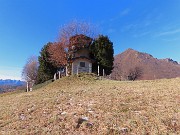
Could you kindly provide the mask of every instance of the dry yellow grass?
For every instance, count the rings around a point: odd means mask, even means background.
[[[29,93],[16,93],[0,96],[0,134],[10,135],[15,134],[54,134],[52,135],[60,134],[79,135],[90,134],[97,135],[110,134],[134,134],[141,135],[148,134],[152,135],[159,134],[168,134],[173,135],[180,134],[180,78],[148,81],[123,82],[108,80],[94,80],[93,78],[73,77],[67,77],[54,82],[44,87]]]

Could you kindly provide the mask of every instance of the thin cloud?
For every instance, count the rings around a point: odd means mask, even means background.
[[[120,11],[120,16],[123,16],[128,15],[131,10],[129,9],[131,8],[128,8],[126,9],[121,12]]]
[[[132,24],[134,23],[126,25],[121,29],[124,31],[130,31],[139,27],[138,24]]]
[[[140,17],[138,17],[134,20],[133,20],[126,24],[121,27],[122,31],[126,32],[130,32],[135,35],[137,34],[135,33],[139,33],[143,32],[144,33],[139,35],[142,35],[147,34],[142,31],[150,31],[152,32],[158,29],[154,29],[160,21],[162,16],[162,15],[155,10],[154,10],[150,13],[146,11],[144,11],[138,15]],[[130,11],[126,10],[126,12],[121,12],[124,14],[130,12],[131,10]]]
[[[135,34],[132,36],[136,38],[146,36],[152,33],[150,32],[152,31],[145,31],[147,32],[137,33],[139,34]]]
[[[129,9],[131,8],[127,8],[125,9],[118,14],[118,15],[113,18],[110,19],[111,23],[113,21],[115,21],[124,16],[128,15],[131,10]]]
[[[180,40],[180,38],[174,38],[170,39],[162,39],[163,41],[172,42],[172,41],[176,41]]]
[[[175,34],[180,33],[180,29],[175,29],[177,30],[165,31],[167,32],[162,32],[156,35],[157,36],[163,36]]]

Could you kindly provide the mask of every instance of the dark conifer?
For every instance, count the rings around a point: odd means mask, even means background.
[[[53,44],[50,42],[45,45],[44,46],[41,51],[40,54],[40,55],[38,59],[39,63],[38,73],[37,82],[36,82],[37,84],[42,83],[53,78],[54,74],[57,70],[57,68],[53,66],[52,62],[48,59],[50,58],[50,54],[48,52],[48,47]]]
[[[113,66],[114,57],[113,54],[114,56],[113,44],[109,39],[107,36],[100,35],[97,39],[96,38],[90,47],[91,55],[92,59],[93,57],[96,61],[97,62],[93,64],[93,71],[96,72],[97,72],[97,67],[98,63],[100,67],[100,75],[104,74],[103,73],[103,68],[104,70],[106,75],[108,75],[112,72]]]

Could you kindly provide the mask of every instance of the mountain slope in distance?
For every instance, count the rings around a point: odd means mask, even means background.
[[[128,74],[129,70],[133,69],[136,67],[140,68],[142,70],[142,74],[140,78],[138,79],[145,80],[149,80],[167,78],[171,78],[180,77],[180,64],[177,63],[179,62],[173,61],[173,60],[169,58],[165,59],[159,59],[155,58],[151,55],[146,53],[139,52],[135,50],[131,49],[129,49],[124,52],[115,56],[114,63],[114,68],[111,75],[112,79],[121,80],[126,78]]]

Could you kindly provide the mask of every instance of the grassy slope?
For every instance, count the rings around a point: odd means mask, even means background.
[[[167,133],[172,134],[180,134],[180,78],[151,81],[122,82],[106,80],[99,80],[87,79],[72,77],[65,77],[33,92],[25,93],[13,93],[0,96],[0,134],[79,134],[134,134],[163,134]],[[78,119],[82,117],[88,117],[88,121],[82,123],[80,128],[76,128]]]

